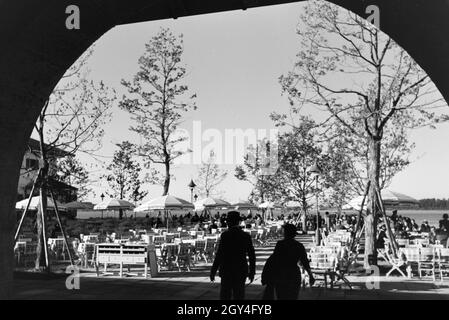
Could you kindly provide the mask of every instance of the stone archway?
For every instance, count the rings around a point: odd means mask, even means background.
[[[109,0],[49,0],[45,1],[3,0],[0,4],[0,38],[2,45],[0,52],[0,151],[0,223],[0,297],[8,297],[11,289],[13,265],[12,238],[15,221],[14,216],[14,208],[19,170],[25,147],[38,114],[45,100],[66,70],[91,44],[116,25],[224,11],[245,9],[254,7],[296,2],[291,0]],[[368,2],[363,0],[331,0],[333,2],[362,16],[367,16],[365,8],[369,5],[378,5],[381,15],[380,28],[393,38],[426,70],[445,98],[449,100],[449,45],[446,33],[449,29],[449,2],[445,0],[433,0],[431,6],[427,0],[373,0]],[[65,24],[67,16],[66,9],[70,5],[77,5],[81,12],[81,24],[79,30],[68,30]]]

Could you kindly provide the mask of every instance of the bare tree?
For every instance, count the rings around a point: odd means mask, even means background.
[[[436,108],[446,106],[430,79],[409,55],[390,38],[368,22],[356,15],[324,1],[310,1],[301,17],[297,32],[301,42],[300,49],[294,69],[286,75],[281,77],[282,86],[293,104],[309,107],[314,106],[327,115],[321,124],[328,127],[342,124],[351,135],[367,144],[368,169],[368,180],[371,184],[368,200],[368,209],[365,218],[366,241],[365,246],[365,266],[376,262],[377,255],[375,245],[377,214],[381,211],[380,204],[375,198],[380,189],[380,177],[383,170],[390,170],[382,167],[382,149],[387,133],[402,137],[407,134],[408,129],[434,124],[446,119],[436,112]]]
[[[215,163],[215,157],[212,151],[209,159],[205,162],[203,162],[198,172],[197,180],[196,178],[199,195],[203,197],[218,196],[220,193],[218,187],[226,178],[228,173],[224,170],[221,170],[218,164]]]
[[[89,70],[85,67],[94,49],[90,49],[67,71],[45,103],[35,126],[35,130],[39,137],[40,147],[40,165],[38,181],[41,205],[38,210],[37,219],[38,242],[35,268],[40,270],[40,264],[44,242],[45,222],[47,207],[48,188],[49,184],[50,164],[56,165],[62,149],[65,156],[73,156],[79,151],[91,153],[101,148],[101,139],[104,133],[102,127],[110,118],[110,112],[115,96],[115,92],[109,89],[101,82],[97,84],[88,79]]]

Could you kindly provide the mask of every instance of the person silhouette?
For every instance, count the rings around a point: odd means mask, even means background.
[[[261,280],[263,285],[266,285],[264,299],[273,299],[275,291],[278,300],[297,300],[301,284],[301,272],[298,263],[299,261],[309,276],[309,281],[311,286],[314,284],[315,280],[311,271],[305,248],[301,243],[295,240],[297,230],[295,226],[291,224],[286,224],[283,226],[284,232],[284,239],[277,242],[276,246],[273,253],[268,259],[264,267]]]
[[[226,221],[229,229],[221,234],[217,252],[210,273],[210,279],[213,283],[218,269],[221,280],[220,299],[223,300],[243,300],[245,297],[245,282],[247,277],[253,283],[255,272],[255,252],[250,235],[242,230],[238,225],[241,219],[239,211],[230,211],[227,215]]]

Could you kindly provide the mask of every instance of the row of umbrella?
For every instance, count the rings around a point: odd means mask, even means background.
[[[170,195],[166,195],[148,201],[135,208],[132,203],[122,200],[116,200],[114,199],[106,200],[92,208],[95,210],[112,210],[125,209],[129,210],[134,209],[133,211],[139,213],[148,212],[156,210],[196,210],[219,209],[226,209],[231,208],[239,210],[250,210],[257,209],[258,207],[248,202],[244,202],[233,204],[230,203],[221,199],[209,197],[201,200],[193,204],[183,199]]]
[[[193,204],[183,199],[174,196],[166,195],[148,201],[137,207],[133,204],[125,200],[117,199],[107,199],[96,205],[89,202],[81,202],[77,201],[64,204],[56,201],[57,208],[62,211],[73,210],[132,210],[135,212],[146,212],[154,210],[201,210],[213,208],[233,208],[242,210],[245,209],[257,209],[257,207],[248,202],[243,202],[231,205],[229,202],[219,199],[209,197],[201,200]],[[40,197],[38,196],[32,198],[29,208],[31,210],[37,210],[40,205]],[[24,210],[28,202],[28,198],[18,202],[17,202],[15,207],[19,210]],[[48,197],[47,200],[47,208],[51,210],[55,209],[55,205],[52,199]]]
[[[132,210],[137,213],[148,212],[156,210],[196,210],[219,209],[252,210],[261,209],[273,209],[285,207],[288,208],[300,208],[301,204],[296,201],[291,201],[282,206],[273,202],[265,202],[257,206],[247,202],[243,202],[232,204],[221,199],[210,197],[201,200],[193,204],[180,198],[169,195],[165,195],[148,201],[136,207],[131,203],[127,201],[118,199],[111,199],[105,200],[95,206],[91,203],[87,202],[72,202],[67,204],[63,204],[56,202],[58,209],[62,211],[73,210]],[[384,205],[390,207],[412,207],[418,205],[418,201],[415,199],[406,195],[388,190],[382,190],[381,194]],[[352,209],[360,210],[363,197],[357,197],[342,208],[346,210]],[[29,208],[31,210],[36,210],[40,204],[40,197],[37,196],[32,198]],[[24,210],[28,202],[28,198],[16,203],[16,209],[20,210]],[[54,209],[55,205],[52,199],[48,197],[47,202],[47,209]]]

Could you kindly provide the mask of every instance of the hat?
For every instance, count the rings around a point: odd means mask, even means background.
[[[284,232],[289,234],[294,235],[298,234],[296,226],[292,224],[291,224],[288,223],[283,225],[284,231]]]
[[[237,222],[242,220],[242,219],[239,212],[237,211],[230,211],[229,213],[228,211],[227,217],[227,221],[232,221]]]

